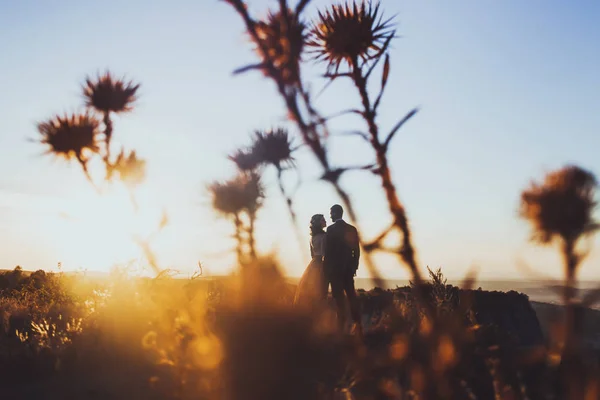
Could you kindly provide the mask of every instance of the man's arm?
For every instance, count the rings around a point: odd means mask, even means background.
[[[324,255],[323,269],[327,270],[331,264],[331,257],[333,253],[332,250],[332,233],[331,226],[329,226],[326,231],[325,241],[324,248],[324,252],[323,257]]]
[[[358,269],[360,257],[360,243],[357,230],[354,226],[353,228],[353,242],[355,258],[355,273],[357,269]]]

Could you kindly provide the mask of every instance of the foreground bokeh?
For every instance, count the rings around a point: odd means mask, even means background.
[[[43,398],[252,399],[324,399],[341,398],[364,399],[437,398],[550,398],[561,389],[553,377],[560,372],[560,355],[552,346],[527,298],[524,294],[467,290],[447,285],[440,271],[431,271],[429,282],[422,288],[436,313],[433,319],[426,318],[423,308],[413,301],[414,287],[360,292],[365,328],[364,340],[336,331],[333,303],[317,311],[292,306],[294,287],[282,277],[274,260],[262,259],[227,278],[172,279],[167,273],[155,278],[132,277],[117,270],[106,280],[74,274],[28,273],[17,269],[1,274],[0,312],[2,327],[0,365],[2,382],[10,398]],[[593,375],[600,353],[589,351],[585,371]],[[588,394],[598,393],[596,387],[589,387]]]

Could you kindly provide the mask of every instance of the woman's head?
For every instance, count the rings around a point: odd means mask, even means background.
[[[326,225],[326,221],[324,215],[322,214],[316,214],[312,216],[310,223],[310,227],[311,235],[314,235],[319,233],[323,233]]]

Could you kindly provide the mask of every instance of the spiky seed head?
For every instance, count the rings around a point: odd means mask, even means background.
[[[114,78],[110,72],[107,72],[99,77],[94,81],[88,77],[83,87],[84,96],[86,100],[86,105],[95,109],[100,112],[105,113],[113,112],[118,113],[127,112],[133,110],[133,104],[136,100],[136,93],[140,86],[139,84],[135,84],[131,81],[127,82],[123,80]]]
[[[48,152],[64,158],[68,160],[75,158],[82,162],[87,161],[87,155],[84,153],[96,153],[99,149],[97,142],[97,136],[99,133],[99,121],[88,113],[77,114],[58,116],[38,124],[37,128],[42,137],[41,142],[49,146]]]
[[[274,165],[279,168],[284,164],[288,163],[290,164],[294,162],[294,158],[292,156],[292,146],[289,133],[286,129],[281,128],[278,128],[267,131],[255,131],[255,136],[253,149],[258,158],[264,162]]]
[[[556,238],[560,238],[565,241],[574,242],[581,236],[598,229],[598,224],[593,218],[593,213],[596,205],[595,194],[598,184],[594,174],[577,166],[569,165],[547,174],[543,182],[539,183],[534,182],[522,193],[521,198],[520,216],[531,223],[533,231],[533,240],[546,245]]]
[[[269,56],[275,67],[279,71],[284,82],[288,84],[293,84],[298,82],[299,78],[299,66],[306,37],[304,32],[306,28],[305,25],[293,11],[288,9],[286,14],[281,12],[275,13],[269,13],[266,20],[256,23],[256,31],[259,42],[256,46],[261,46],[267,49]]]
[[[240,171],[254,171],[260,166],[261,162],[260,158],[257,155],[251,147],[247,149],[239,149],[231,155],[227,157],[235,163]]]
[[[213,208],[220,213],[227,215],[237,215],[244,211],[255,212],[262,204],[262,200],[264,197],[264,190],[258,174],[254,173],[241,174],[230,180],[223,182],[215,182],[208,186],[212,197]]]
[[[381,54],[382,47],[395,33],[391,26],[391,18],[383,22],[379,9],[379,4],[372,6],[371,2],[360,1],[360,5],[356,2],[336,5],[332,6],[324,12],[320,12],[318,17],[311,30],[307,44],[312,48],[311,52],[316,60],[323,61],[328,64],[328,70],[337,72],[342,64],[346,62],[350,67],[360,59],[366,61]]]

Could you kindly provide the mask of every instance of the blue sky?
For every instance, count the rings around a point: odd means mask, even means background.
[[[114,121],[118,141],[148,158],[150,177],[141,194],[148,215],[156,217],[165,206],[172,222],[154,243],[161,265],[189,272],[200,260],[210,272],[221,273],[232,265],[230,226],[211,212],[204,188],[210,180],[227,178],[235,170],[225,156],[238,145],[245,144],[251,131],[282,123],[285,113],[272,85],[258,73],[233,77],[230,71],[255,60],[236,14],[224,2],[192,0],[105,2],[0,0],[0,169],[0,252],[1,268],[53,268],[59,260],[67,268],[99,269],[137,254],[127,229],[120,225],[128,207],[97,199],[77,167],[42,155],[45,148],[26,139],[36,137],[35,123],[61,112],[81,109],[80,85],[86,76],[106,69],[142,82],[137,110]],[[392,73],[379,120],[385,131],[413,106],[421,106],[421,112],[398,134],[391,153],[393,176],[410,216],[421,265],[442,266],[448,277],[461,277],[471,266],[477,266],[481,277],[521,278],[516,259],[521,258],[538,270],[558,277],[558,259],[551,250],[539,250],[527,244],[528,226],[516,217],[519,194],[532,178],[541,178],[545,172],[572,161],[599,174],[600,116],[600,3],[593,1],[400,1],[384,0],[381,5],[387,15],[396,15],[398,34],[391,53]],[[295,241],[283,203],[275,186],[270,184],[265,208],[260,217],[258,240],[262,251],[277,251],[289,274],[300,275],[307,261]],[[359,209],[359,226],[368,238],[386,225],[385,203],[374,178],[357,171],[342,180]],[[309,154],[298,154],[303,183],[295,198],[303,232],[312,213],[325,213],[337,199],[329,186],[314,179],[319,172]],[[368,161],[371,155],[357,140],[336,138],[331,144],[333,160],[340,164]],[[328,110],[342,109],[358,101],[350,86],[342,83],[331,87],[318,103]],[[379,257],[379,264],[386,277],[406,277],[405,270],[389,257]],[[600,278],[597,267],[600,255],[596,250],[581,271],[584,278]],[[260,15],[276,1],[250,1],[250,9]],[[361,122],[351,119],[333,125],[338,129],[354,127]],[[331,2],[314,1],[313,10]],[[266,181],[274,184],[274,176],[267,174]],[[144,230],[151,221],[144,217]]]

